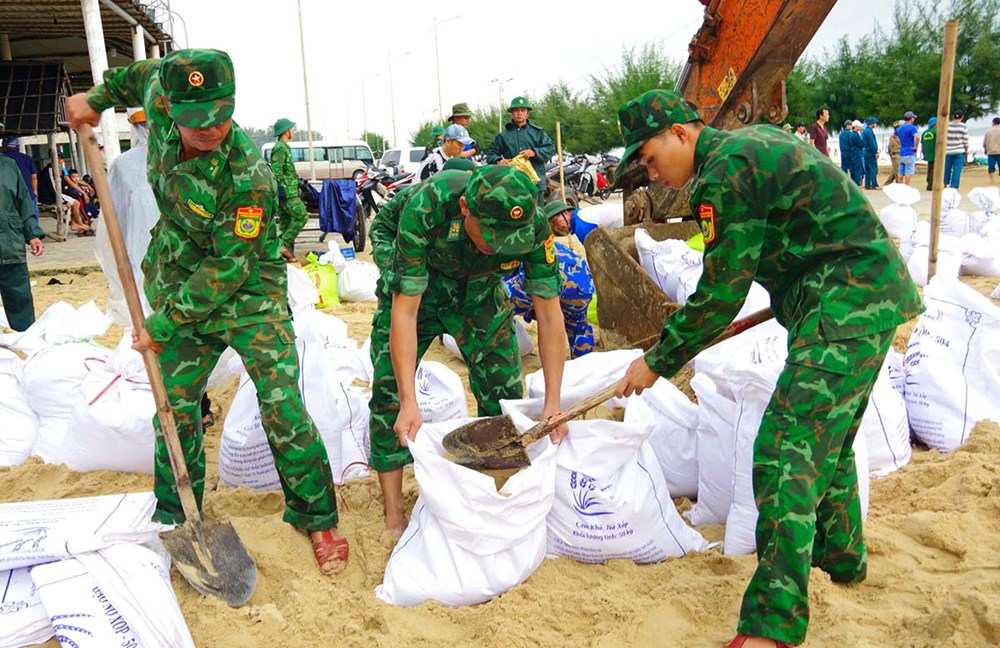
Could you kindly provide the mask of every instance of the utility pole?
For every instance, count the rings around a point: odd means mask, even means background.
[[[315,166],[313,140],[313,132],[311,126],[311,116],[309,102],[309,95],[307,77],[303,22],[302,15],[301,0],[297,0],[300,36],[300,43],[305,100],[306,120],[308,148],[309,154],[310,178],[313,182],[317,180]]]
[[[498,133],[503,131],[503,85],[513,80],[513,78],[508,78],[503,80],[499,79],[492,79],[490,83],[497,83],[499,88],[499,108],[498,129]]]
[[[389,78],[391,112],[393,135],[393,146],[398,147],[398,138],[396,128],[396,120],[394,98],[394,91],[392,69],[392,65],[391,63],[392,55],[389,51],[388,56]]]
[[[438,105],[438,122],[443,124],[443,112],[440,73],[439,56],[437,29],[438,25],[460,18],[461,17],[457,15],[447,19],[439,21],[435,17],[433,20],[434,44],[435,50],[435,60],[437,83]]]

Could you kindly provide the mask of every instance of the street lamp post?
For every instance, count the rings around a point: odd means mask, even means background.
[[[309,158],[310,179],[315,182],[317,178],[316,174],[313,141],[313,134],[311,126],[311,117],[309,101],[309,96],[307,76],[303,22],[302,15],[301,0],[297,1],[298,12],[303,81],[305,100],[306,123]]]
[[[396,127],[396,120],[394,98],[394,92],[391,60],[392,56],[390,51],[388,55],[389,82],[390,88],[390,96],[391,114],[393,134],[393,145],[398,147],[398,141]]]
[[[490,83],[497,83],[499,88],[499,107],[498,128],[498,132],[502,132],[503,128],[503,85],[513,80],[513,78],[508,78],[506,79],[492,79]]]
[[[437,29],[438,25],[454,20],[461,16],[458,15],[439,21],[435,17],[433,23],[436,73],[437,81],[438,107],[438,119],[439,123],[443,123],[443,114],[441,88],[439,58]]]

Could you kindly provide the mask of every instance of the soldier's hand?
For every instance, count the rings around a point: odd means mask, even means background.
[[[501,165],[509,165],[511,161],[505,158],[502,158],[496,162],[496,164]]]
[[[422,424],[422,416],[416,402],[409,404],[401,404],[400,411],[395,424],[394,429],[402,446],[407,447],[410,440],[413,440]]]
[[[556,444],[560,443],[565,438],[568,433],[568,427],[566,423],[564,423],[549,432],[549,436],[551,441]],[[551,407],[546,407],[543,411],[543,420],[547,420],[559,414],[560,410],[558,406]]]
[[[522,150],[521,155],[526,159],[530,159],[536,156],[535,150],[531,149],[527,149],[523,151]]]
[[[616,393],[617,397],[627,397],[633,394],[640,395],[644,389],[651,387],[660,376],[651,369],[646,363],[644,357],[640,357],[632,362],[618,386]]]
[[[70,126],[73,130],[78,130],[81,125],[86,124],[96,127],[100,121],[100,114],[91,108],[86,99],[86,93],[77,93],[67,99],[65,103],[66,116]]]
[[[34,256],[38,256],[42,255],[44,248],[42,241],[36,237],[28,241],[28,244],[30,247],[31,254]]]
[[[154,341],[144,329],[138,331],[133,330],[132,334],[133,342],[132,348],[140,353],[150,349],[157,355],[163,351],[163,345]]]

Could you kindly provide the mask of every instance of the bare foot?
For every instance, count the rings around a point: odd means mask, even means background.
[[[325,575],[335,575],[346,569],[349,552],[349,546],[347,540],[338,532],[338,528],[334,527],[326,531],[312,531],[308,533],[313,544],[314,554],[321,572]]]
[[[404,533],[408,522],[402,507],[391,512],[387,510],[385,513],[385,519],[386,529],[393,539],[398,540]]]

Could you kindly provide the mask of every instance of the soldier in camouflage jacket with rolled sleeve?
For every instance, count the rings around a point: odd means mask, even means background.
[[[299,180],[288,142],[294,133],[295,123],[285,118],[277,119],[273,129],[273,134],[277,139],[271,151],[270,165],[277,184],[278,196],[278,207],[277,220],[280,238],[283,245],[283,256],[290,261],[295,261],[294,252],[295,240],[308,221],[308,212],[299,194]]]
[[[544,416],[557,414],[566,343],[559,301],[560,284],[553,237],[546,219],[538,209],[533,182],[522,172],[509,166],[486,166],[473,172],[445,169],[419,185],[403,204],[395,237],[392,265],[380,276],[378,305],[373,320],[371,351],[374,372],[370,405],[371,467],[379,472],[388,530],[398,536],[406,528],[402,497],[402,467],[413,461],[406,444],[415,437],[422,421],[416,398],[414,379],[417,363],[436,336],[452,334],[469,369],[469,384],[477,401],[479,416],[500,415],[499,400],[522,398],[521,365],[514,331],[512,307],[503,287],[502,276],[522,263],[525,267],[524,291],[532,296],[539,325],[539,348],[546,385]],[[557,440],[566,432],[563,426],[552,436]]]
[[[70,125],[97,124],[100,112],[114,106],[143,106],[149,123],[148,175],[160,213],[143,265],[146,294],[154,311],[135,335],[137,349],[156,351],[198,505],[204,493],[205,463],[199,402],[211,371],[227,345],[235,348],[256,388],[261,416],[285,497],[284,521],[311,533],[317,560],[326,574],[346,567],[347,544],[336,532],[338,517],[331,473],[325,448],[304,406],[298,384],[299,368],[287,300],[286,272],[275,224],[276,185],[269,168],[250,138],[232,120],[235,86],[233,66],[227,54],[214,50],[178,50],[159,60],[147,60],[104,72],[104,82],[66,101]],[[154,486],[158,504],[153,519],[165,523],[182,523],[184,519],[158,417],[153,418],[156,432]]]
[[[672,376],[734,320],[754,279],[768,288],[775,317],[788,331],[788,357],[758,432],[753,455],[753,487],[759,514],[756,530],[758,566],[744,596],[734,648],[757,636],[784,646],[802,643],[808,625],[808,583],[811,564],[822,568],[835,582],[854,583],[865,579],[867,563],[852,443],[896,327],[921,312],[921,302],[903,261],[860,189],[828,158],[771,126],[752,126],[728,133],[707,126],[677,92],[652,90],[627,103],[618,113],[626,148],[620,170],[633,155],[646,167],[650,180],[677,189],[691,181],[691,207],[700,224],[706,245],[702,278],[688,302],[665,321],[658,346],[628,368],[620,394],[640,393],[660,376]]]

